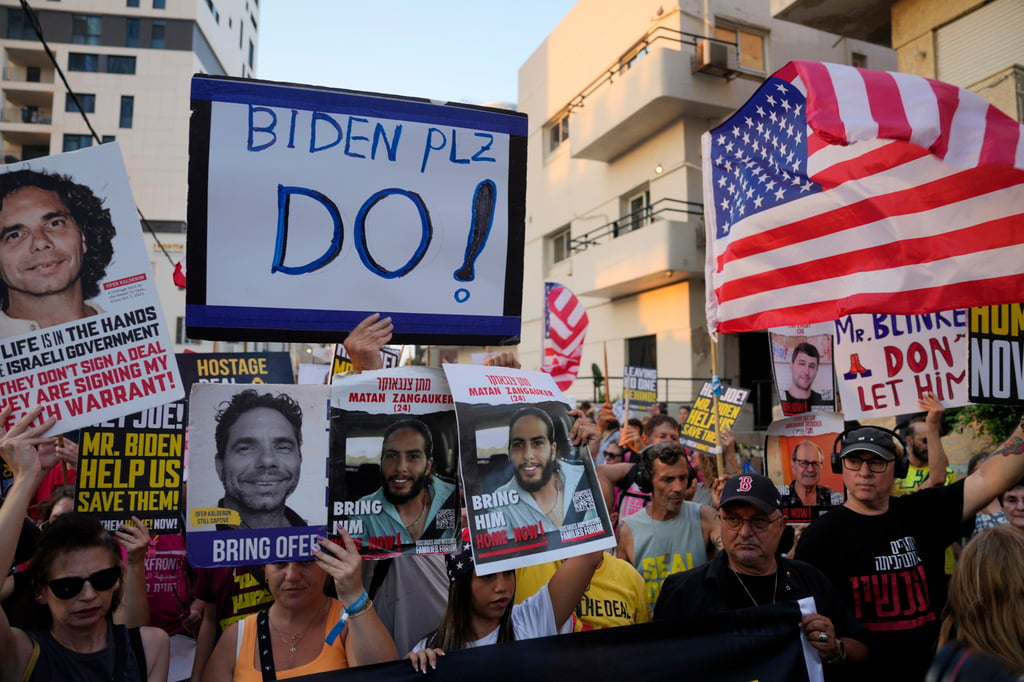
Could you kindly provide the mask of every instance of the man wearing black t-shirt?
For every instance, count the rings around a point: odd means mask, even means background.
[[[944,551],[960,534],[960,522],[973,516],[982,507],[1024,475],[1024,430],[1020,427],[980,470],[951,486],[926,489],[905,497],[890,497],[897,459],[903,456],[902,448],[888,430],[868,426],[844,433],[840,455],[844,485],[850,491],[846,502],[813,522],[802,534],[796,557],[817,567],[830,579],[855,615],[869,630],[870,670],[862,679],[885,680],[923,680],[933,656],[946,594]]]

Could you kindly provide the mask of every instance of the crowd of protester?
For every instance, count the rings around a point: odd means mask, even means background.
[[[39,407],[0,435],[0,455],[14,477],[0,508],[0,568],[7,577],[0,590],[0,680],[97,679],[152,680],[246,680],[284,678],[407,657],[416,671],[445,665],[440,657],[454,650],[584,630],[685,619],[813,595],[818,609],[793,625],[820,656],[827,679],[922,680],[939,644],[958,639],[1024,673],[1024,427],[993,451],[972,459],[969,475],[958,481],[949,474],[939,432],[942,404],[926,395],[921,416],[902,425],[901,433],[853,424],[830,454],[801,442],[792,452],[794,480],[787,484],[741,470],[734,433],[721,432],[723,476],[715,459],[681,446],[680,423],[659,405],[644,419],[620,424],[609,405],[581,405],[578,415],[600,434],[591,450],[617,536],[617,549],[479,576],[467,541],[460,552],[443,557],[365,561],[344,531],[340,542],[321,541],[312,561],[201,570],[188,565],[183,536],[151,536],[138,518],[112,533],[73,512],[76,447],[72,438],[44,438],[53,421],[33,427]],[[362,327],[363,349],[358,328],[349,351],[356,364],[370,365],[385,322],[371,317]],[[785,513],[799,503],[830,508],[796,539]],[[816,475],[826,465],[842,475],[845,492],[822,487]],[[404,614],[416,613],[415,628]]]

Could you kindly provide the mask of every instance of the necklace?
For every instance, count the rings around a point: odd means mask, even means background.
[[[431,500],[429,491],[427,491],[423,501],[423,503],[421,511],[414,521],[409,524],[403,524],[406,529],[410,530],[419,524],[425,515]]]
[[[729,565],[730,570],[743,588],[747,595],[755,606],[759,606],[762,605],[758,603],[738,573]],[[778,582],[778,571],[777,569],[774,575],[774,580],[771,604],[775,604]]]
[[[557,509],[561,507],[563,489],[562,487],[561,480],[556,478],[556,496],[551,506],[547,511],[543,511],[544,515],[550,518],[552,513]]]
[[[273,629],[277,632],[283,643],[289,647],[289,654],[293,657],[297,650],[298,643],[310,628],[314,622],[320,620],[319,616],[324,611],[322,606],[316,616],[308,622],[305,628],[299,634],[293,634],[285,633],[270,621],[268,614],[268,621]]]

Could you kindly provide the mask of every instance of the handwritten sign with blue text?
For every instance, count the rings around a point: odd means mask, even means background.
[[[198,76],[193,79],[190,154],[187,333],[195,339],[338,341],[371,312],[393,317],[396,343],[517,343],[520,329],[525,202],[526,116],[511,111],[390,96],[246,80]]]

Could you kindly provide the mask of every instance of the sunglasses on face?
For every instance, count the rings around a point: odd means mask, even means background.
[[[46,583],[53,595],[59,599],[66,600],[73,598],[79,594],[87,581],[98,593],[112,589],[121,576],[121,568],[115,566],[102,570],[85,577],[68,577],[51,580]]]

